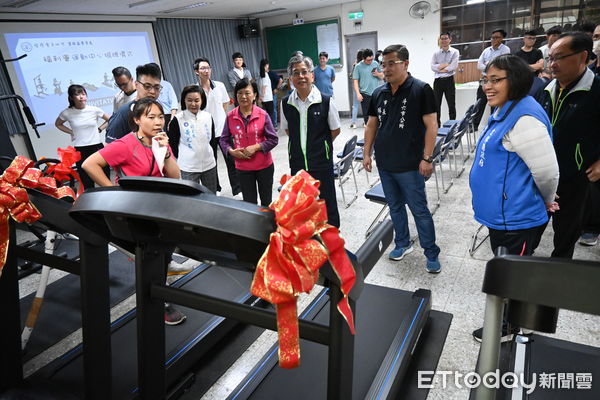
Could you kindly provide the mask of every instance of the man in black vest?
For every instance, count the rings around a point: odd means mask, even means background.
[[[400,260],[413,250],[410,238],[406,205],[410,208],[418,231],[420,244],[427,258],[426,269],[429,273],[440,273],[441,267],[438,257],[440,250],[435,241],[435,230],[432,216],[428,208],[425,190],[425,179],[433,173],[432,154],[435,144],[438,126],[437,121],[437,105],[433,91],[428,84],[412,77],[407,70],[409,62],[409,52],[404,45],[390,45],[383,52],[382,66],[387,83],[374,91],[368,113],[369,117],[365,131],[365,139],[363,165],[370,173],[372,166],[371,152],[374,145],[379,173],[395,231],[395,248],[388,254],[391,260]]]
[[[289,161],[292,175],[303,169],[307,171],[312,177],[320,181],[320,197],[325,200],[328,214],[328,223],[339,228],[340,220],[338,211],[333,170],[333,141],[340,132],[340,120],[336,106],[329,96],[324,95],[313,85],[314,79],[314,67],[312,59],[299,53],[290,59],[288,65],[288,72],[294,86],[294,91],[282,99],[281,126],[289,137]]]
[[[560,210],[552,214],[552,224],[554,232],[554,248],[551,257],[572,258],[575,245],[581,233],[590,182],[598,182],[600,178],[600,78],[587,68],[592,50],[592,38],[581,32],[563,34],[554,43],[549,51],[547,60],[555,78],[541,93],[538,100],[547,113],[552,123],[553,142],[559,166],[560,175],[557,193]],[[591,204],[586,207],[598,207],[598,204]]]

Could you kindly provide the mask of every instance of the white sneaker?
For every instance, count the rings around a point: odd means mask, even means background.
[[[192,271],[193,271],[193,267],[189,267],[185,266],[184,265],[172,260],[169,264],[168,269],[167,275],[169,276],[176,275],[181,275],[186,274]]]

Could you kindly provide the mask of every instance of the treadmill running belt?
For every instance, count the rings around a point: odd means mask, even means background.
[[[527,399],[536,400],[565,400],[569,399],[586,400],[600,400],[600,348],[570,342],[539,335],[533,335],[533,341],[529,347],[527,354],[531,362],[531,371],[537,373],[537,386],[535,390]],[[546,384],[550,385],[550,389],[541,386],[543,378],[539,373],[547,373]],[[559,385],[573,385],[570,389],[559,389]],[[588,382],[581,381],[587,375]]]
[[[178,362],[188,349],[188,343],[202,340],[203,344],[194,354],[195,360],[185,359],[189,363],[193,363],[215,343],[222,337],[224,326],[233,323],[226,320],[225,324],[220,323],[223,318],[183,307],[178,307],[188,318],[183,324],[176,326],[166,326],[166,360],[170,368],[167,377],[168,383],[173,383],[176,377],[182,377],[180,370],[190,368],[187,364],[183,366]],[[112,348],[112,364],[113,382],[111,398],[116,400],[132,398],[136,392],[137,370],[136,321],[132,313],[115,322],[111,338]],[[192,277],[185,276],[173,285],[190,291],[247,302],[250,297],[248,293],[252,277],[250,272],[218,267],[201,267],[200,273],[191,273]],[[76,396],[83,397],[83,360],[79,346],[70,353],[79,353],[74,355],[68,353],[47,366],[31,378],[35,382],[43,382],[48,380]],[[177,361],[177,372],[171,370],[171,366]]]
[[[413,292],[410,292],[366,284],[357,305],[356,314],[356,327],[353,386],[353,399],[363,399],[367,393],[378,370],[399,328],[405,313],[411,303]],[[327,361],[328,351],[327,346],[301,339],[301,366],[293,370],[285,370],[277,366],[272,369],[266,379],[263,380],[249,398],[254,399],[282,399],[291,400],[326,399]],[[326,302],[314,320],[328,325],[329,317],[329,306]],[[276,347],[272,356],[276,357]]]

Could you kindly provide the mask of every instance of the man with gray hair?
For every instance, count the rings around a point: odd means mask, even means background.
[[[337,108],[329,96],[323,95],[314,84],[314,68],[313,61],[308,57],[301,54],[296,54],[288,62],[288,73],[294,87],[293,91],[282,100],[281,126],[289,137],[289,162],[292,176],[304,168],[312,177],[320,181],[320,197],[325,200],[328,217],[328,223],[339,228],[340,222],[336,196],[333,168],[333,141],[340,132],[341,125]]]

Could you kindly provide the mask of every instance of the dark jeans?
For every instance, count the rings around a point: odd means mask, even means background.
[[[274,102],[272,101],[268,101],[270,102],[264,102],[262,103],[262,107],[267,113],[271,119],[271,121],[273,124],[274,127],[275,125],[275,123],[273,119],[274,107]]]
[[[492,251],[495,253],[498,247],[505,247],[510,255],[520,255],[527,256],[532,255],[539,242],[546,224],[542,224],[541,226],[518,230],[497,230],[489,227],[490,241]]]
[[[86,146],[78,146],[74,148],[81,153],[81,159],[76,164],[77,170],[80,176],[83,183],[84,189],[94,188],[95,186],[94,182],[88,174],[84,170],[82,167],[83,162],[90,156],[96,152],[104,147],[102,143]],[[110,169],[108,166],[102,169],[106,175],[106,176],[110,178]]]
[[[224,157],[226,163],[228,175],[229,180],[232,191],[233,196],[237,195],[241,191],[239,179],[235,166],[235,162],[232,156],[224,152],[220,145],[219,147]]]
[[[268,207],[272,200],[272,193],[274,169],[274,165],[273,164],[263,169],[254,171],[242,170],[237,170],[242,193],[244,201],[255,204],[257,204],[257,186],[261,201],[260,204],[265,207]]]
[[[366,124],[368,120],[368,111],[371,101],[372,96],[365,93],[361,92],[363,99],[361,103],[361,108],[363,116],[364,122]]]
[[[476,131],[478,128],[487,104],[487,98],[483,90],[481,85],[480,85],[477,90],[477,100],[482,99],[483,99],[483,103],[481,103],[481,105],[477,113],[474,117],[473,124]]]
[[[441,110],[442,99],[445,94],[448,106],[449,114],[449,120],[456,120],[455,93],[454,76],[449,77],[437,78],[434,81],[434,86],[433,88],[437,103],[437,112],[438,126],[441,126],[440,116]]]
[[[584,207],[583,228],[583,233],[600,234],[600,181],[589,184],[589,190],[586,203]]]
[[[406,207],[407,204],[414,218],[419,237],[420,244],[428,260],[436,260],[440,252],[440,248],[435,243],[436,239],[433,219],[427,204],[424,177],[417,171],[409,171],[400,173],[378,170],[381,180],[386,200],[390,209],[390,215],[394,226],[396,247],[408,247],[410,243],[410,237]]]
[[[557,192],[559,198],[557,199],[560,209],[551,215],[554,232],[554,237],[553,239],[554,249],[550,257],[572,258],[575,245],[581,234],[583,223],[584,208],[585,206],[589,188],[589,182],[586,176],[582,174],[577,176],[559,180]],[[546,223],[541,230],[545,229]]]
[[[333,167],[330,169],[313,171],[315,170],[307,171],[313,178],[320,181],[320,185],[319,187],[321,199],[325,200],[329,224],[338,228],[340,227],[340,219],[337,204],[335,185],[335,179],[333,175]],[[301,169],[292,169],[290,174],[294,175]]]

